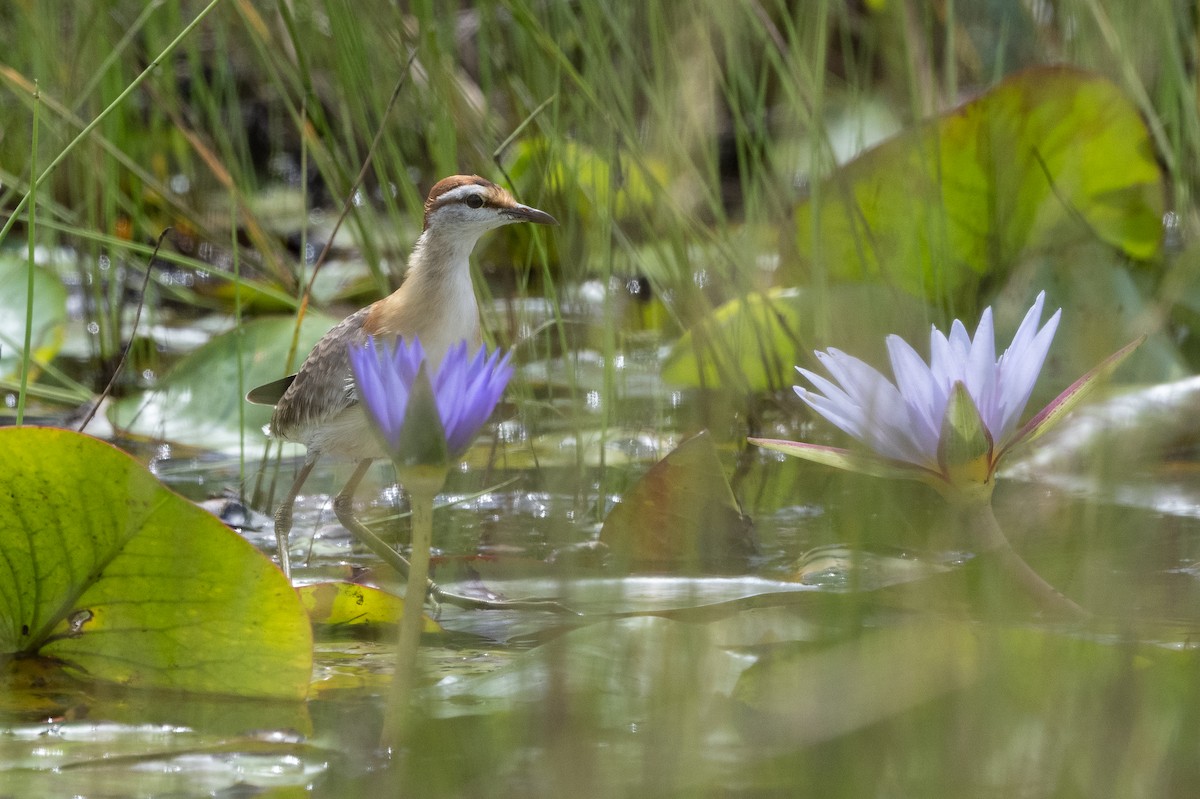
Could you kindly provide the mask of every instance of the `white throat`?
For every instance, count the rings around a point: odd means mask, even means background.
[[[440,363],[449,347],[464,339],[472,351],[481,343],[479,327],[479,313],[470,270],[470,256],[476,242],[485,231],[454,231],[454,235],[440,234],[427,229],[417,241],[409,261],[406,283],[413,283],[414,296],[419,297],[424,307],[441,309],[436,316],[426,319],[420,327],[422,343],[428,358],[435,364]]]

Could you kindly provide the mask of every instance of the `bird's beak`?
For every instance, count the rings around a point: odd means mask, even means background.
[[[558,225],[557,220],[550,215],[540,210],[520,204],[517,204],[512,207],[503,210],[502,214],[514,222],[528,222],[536,224],[551,225]]]

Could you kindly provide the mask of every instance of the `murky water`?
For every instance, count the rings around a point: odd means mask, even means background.
[[[291,790],[317,796],[377,795],[398,785],[421,784],[425,796],[546,795],[775,795],[804,774],[816,790],[854,796],[854,784],[926,785],[936,794],[956,785],[966,795],[1025,795],[1063,769],[1075,770],[1082,795],[1096,795],[1110,778],[1147,790],[1173,784],[1174,764],[1200,702],[1193,680],[1200,613],[1200,516],[1191,449],[1146,456],[1123,475],[1096,468],[1079,431],[1030,455],[997,490],[996,513],[1017,550],[1046,580],[1096,614],[1082,626],[1043,618],[972,549],[957,520],[928,489],[838,473],[745,448],[746,418],[723,398],[678,389],[661,381],[661,349],[649,337],[606,359],[589,349],[524,363],[522,376],[537,414],[508,408],[500,425],[451,477],[435,514],[435,579],[456,591],[556,597],[581,616],[530,610],[466,611],[447,605],[436,610],[445,631],[423,641],[421,719],[411,745],[390,753],[378,748],[392,666],[392,629],[326,631],[317,643],[311,699],[303,704],[155,696],[96,685],[17,677],[0,735],[0,766],[13,780],[0,792],[25,797],[72,795],[242,795],[239,791]],[[740,575],[615,572],[598,541],[603,521],[653,463],[705,425],[713,429],[724,469],[752,526],[755,551]],[[125,442],[164,483],[219,514],[264,553],[275,554],[269,495],[283,493],[297,462],[267,463],[159,442]],[[351,470],[346,464],[321,463],[297,504],[291,546],[296,583],[354,579],[398,591],[401,581],[347,535],[332,513],[331,498]],[[388,464],[374,468],[358,494],[360,514],[380,535],[404,547],[408,506]],[[1134,746],[1158,752],[1145,763],[1106,767],[1103,753]],[[768,408],[765,425],[789,425],[787,404]],[[880,752],[875,772],[862,773],[863,748]],[[1105,733],[1119,716],[1127,723],[1123,739]],[[1096,715],[1096,701],[1122,710]]]

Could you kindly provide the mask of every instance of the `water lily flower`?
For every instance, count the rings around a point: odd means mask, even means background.
[[[419,339],[400,340],[394,345],[369,337],[364,345],[350,347],[349,355],[358,395],[381,440],[397,464],[440,464],[458,457],[464,452],[493,411],[513,373],[509,353],[502,356],[499,350],[489,355],[483,347],[469,359],[465,341],[451,347],[432,376]]]
[[[953,322],[949,336],[932,328],[929,361],[925,362],[907,342],[892,334],[886,340],[894,382],[863,361],[833,348],[815,354],[833,379],[796,367],[816,390],[794,387],[801,399],[835,425],[867,447],[869,453],[788,441],[750,438],[759,446],[845,469],[874,475],[923,480],[953,499],[989,497],[999,460],[1015,446],[1038,436],[1076,404],[1102,375],[1111,371],[1140,344],[1144,336],[1114,354],[1069,387],[1058,398],[1022,426],[1017,427],[1046,357],[1061,315],[1061,308],[1042,326],[1044,291],[1026,314],[1009,347],[997,359],[991,307],[984,311],[973,338],[959,320]]]

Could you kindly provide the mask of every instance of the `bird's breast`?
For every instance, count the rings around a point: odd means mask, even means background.
[[[431,276],[421,272],[413,273],[400,290],[374,305],[364,325],[364,331],[372,336],[407,339],[419,338],[429,361],[438,365],[451,345],[466,340],[470,349],[477,349],[481,343],[479,312],[468,268],[464,267],[442,276]]]

